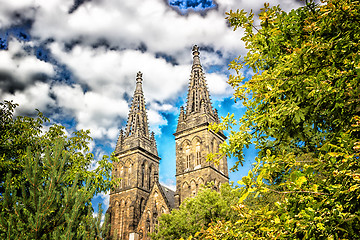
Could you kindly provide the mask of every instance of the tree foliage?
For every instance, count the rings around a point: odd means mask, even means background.
[[[49,120],[39,112],[37,118],[18,116],[12,116],[17,105],[7,101],[0,104],[0,173],[1,177],[0,188],[0,236],[4,239],[100,239],[106,237],[106,231],[100,227],[100,216],[93,218],[93,209],[90,201],[95,194],[110,189],[114,183],[110,179],[111,164],[106,156],[98,162],[99,166],[91,171],[90,167],[94,160],[93,154],[89,152],[88,144],[91,139],[88,131],[77,131],[70,137],[66,136],[65,128],[59,125],[50,125],[48,130],[44,130],[44,123]]]
[[[74,182],[76,175],[80,184],[86,180],[90,181],[92,186],[96,186],[96,194],[103,191],[109,190],[113,183],[110,179],[110,175],[112,166],[109,161],[109,157],[104,156],[102,160],[98,161],[98,167],[90,171],[91,164],[95,161],[94,156],[90,151],[89,144],[92,139],[89,135],[90,130],[81,130],[73,132],[71,136],[67,136],[66,127],[55,124],[49,125],[46,130],[44,125],[50,121],[39,110],[36,118],[24,116],[20,116],[14,117],[14,112],[17,105],[8,101],[0,102],[0,184],[0,193],[4,193],[3,184],[7,173],[11,173],[13,184],[20,186],[28,146],[31,150],[31,154],[40,153],[44,153],[46,148],[53,146],[57,139],[63,139],[63,150],[69,153],[68,160],[64,167],[64,171],[66,171],[66,181],[69,183]],[[110,159],[115,161],[115,158]]]
[[[207,187],[200,190],[197,196],[193,198],[189,198],[177,209],[172,210],[171,214],[164,214],[159,217],[159,225],[156,231],[152,236],[152,239],[167,239],[171,240],[176,239],[185,239],[199,231],[203,228],[206,228],[211,222],[221,220],[235,221],[236,213],[232,210],[231,206],[237,203],[240,194],[238,190],[227,184],[223,184],[220,189],[220,192],[217,192],[210,187]]]
[[[227,221],[219,221],[196,236],[202,239],[360,239],[360,171],[359,164],[360,90],[359,86],[360,60],[359,50],[360,44],[360,1],[340,0],[327,0],[318,5],[310,1],[305,6],[287,13],[281,10],[279,6],[271,7],[266,3],[259,14],[260,26],[256,26],[253,12],[247,13],[242,10],[230,11],[227,18],[234,29],[243,28],[245,32],[243,39],[249,52],[244,58],[240,57],[231,62],[230,67],[237,73],[229,77],[229,83],[235,90],[234,99],[241,100],[247,111],[239,121],[235,121],[231,115],[227,116],[220,125],[213,125],[211,129],[231,129],[230,141],[221,146],[220,153],[238,157],[234,170],[243,162],[243,149],[253,143],[259,151],[254,168],[240,182],[244,187],[239,203],[235,206],[239,219],[235,224]],[[249,207],[245,201],[264,198],[271,191],[279,196],[277,200],[261,205],[256,209]],[[243,68],[252,69],[255,73],[249,80],[241,74]],[[234,131],[235,124],[239,126],[238,130]]]

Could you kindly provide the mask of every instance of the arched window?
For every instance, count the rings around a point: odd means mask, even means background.
[[[167,213],[166,212],[165,207],[163,205],[161,208],[161,214]]]
[[[185,165],[187,170],[189,168],[190,168],[191,155],[190,154],[190,146],[188,146],[190,145],[186,146],[186,152],[185,150],[186,158],[186,165]]]
[[[196,166],[200,165],[201,163],[201,155],[200,146],[200,142],[197,142],[196,147]]]
[[[126,205],[124,200],[122,198],[120,205],[120,217],[119,215],[120,221],[120,229],[119,233],[118,233],[121,238],[123,237],[125,225],[124,223],[126,222],[124,222],[125,216],[125,205]]]
[[[115,204],[115,209],[114,214],[110,217],[114,218],[112,219],[112,223],[113,221],[115,226],[117,226],[119,223],[119,219],[118,217],[120,213],[120,205],[118,201],[116,201]]]
[[[204,180],[201,178],[199,178],[198,183],[198,189],[204,186]]]
[[[149,168],[148,184],[148,189],[152,188],[151,187],[151,181],[152,183],[151,179],[152,180],[151,178],[153,170],[151,165]]]
[[[122,188],[123,186],[123,179],[121,178],[120,180],[119,187]]]
[[[154,228],[157,224],[158,226],[158,216],[157,212],[154,212],[153,215],[153,222]]]
[[[196,187],[196,183],[193,179],[190,184],[191,190],[192,197],[193,196],[197,195],[196,194],[197,186]]]
[[[145,183],[144,184],[145,178],[145,164],[144,162],[141,166],[141,186],[144,187]]]

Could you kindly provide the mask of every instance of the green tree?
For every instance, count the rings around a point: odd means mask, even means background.
[[[21,182],[21,175],[23,174],[25,159],[28,146],[31,150],[31,154],[40,153],[44,153],[46,147],[54,146],[57,139],[63,139],[63,149],[69,153],[69,158],[63,170],[67,172],[66,177],[66,181],[70,182],[74,181],[77,175],[80,184],[87,179],[97,188],[95,194],[110,189],[114,183],[110,179],[110,174],[112,165],[109,161],[109,156],[104,156],[98,163],[98,167],[93,170],[89,170],[95,159],[93,154],[91,153],[88,145],[92,139],[89,135],[90,131],[81,130],[73,132],[71,136],[66,135],[65,127],[57,124],[49,124],[49,119],[44,116],[39,110],[36,117],[18,116],[14,118],[14,111],[18,105],[8,101],[0,102],[0,194],[4,193],[3,185],[7,174],[11,172],[13,184],[19,187]],[[46,123],[48,125],[48,129],[43,128]],[[114,157],[110,160],[116,160]]]
[[[236,215],[230,206],[234,205],[239,199],[239,191],[228,184],[223,184],[220,189],[220,192],[215,191],[210,187],[203,188],[196,197],[187,199],[178,209],[174,209],[170,214],[164,214],[159,217],[159,225],[156,231],[151,235],[152,239],[167,239],[171,240],[178,239],[185,239],[199,231],[203,228],[206,228],[211,222],[220,220],[235,221]]]
[[[242,101],[248,110],[239,121],[235,121],[231,115],[227,116],[220,125],[213,125],[211,129],[231,129],[230,141],[221,146],[220,153],[238,157],[234,170],[243,162],[243,149],[253,143],[259,151],[254,168],[240,182],[244,187],[238,204],[234,206],[240,218],[236,223],[220,221],[198,234],[198,238],[209,239],[360,239],[360,196],[359,140],[360,112],[359,102],[360,44],[360,1],[340,0],[328,0],[317,5],[310,1],[305,6],[287,13],[281,10],[279,6],[271,7],[266,3],[259,14],[260,26],[256,26],[252,11],[248,14],[242,10],[230,11],[227,18],[234,29],[243,28],[245,32],[243,37],[248,53],[244,58],[240,57],[231,62],[230,67],[238,74],[230,76],[229,83],[235,90],[234,98]],[[266,197],[269,191],[280,196],[267,204],[263,204],[257,209],[248,206],[247,202]],[[244,67],[253,70],[255,74],[247,80],[241,73]],[[233,130],[235,125],[239,125],[238,130]]]
[[[66,136],[64,127],[57,125],[51,125],[45,132],[43,124],[49,120],[38,111],[38,118],[25,117],[21,116],[17,117],[12,116],[17,105],[6,101],[0,104],[0,172],[1,176],[0,189],[0,236],[4,239],[97,239],[106,238],[106,230],[102,231],[99,222],[100,216],[93,218],[93,209],[91,205],[91,200],[94,194],[110,189],[115,183],[110,179],[111,164],[106,156],[98,162],[99,166],[95,169],[89,170],[95,158],[89,151],[88,143],[91,139],[88,131],[77,131],[70,137]]]

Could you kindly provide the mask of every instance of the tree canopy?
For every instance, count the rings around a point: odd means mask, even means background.
[[[90,169],[95,159],[88,146],[90,140],[89,131],[75,131],[72,136],[67,136],[64,126],[54,124],[45,129],[44,124],[48,120],[40,111],[36,118],[20,116],[14,118],[14,112],[17,105],[5,100],[0,105],[0,174],[1,178],[0,187],[0,236],[5,239],[99,239],[106,236],[106,223],[102,232],[100,225],[100,216],[93,218],[93,209],[90,201],[96,193],[109,190],[115,183],[110,179],[111,164],[106,156],[98,162],[98,168]]]
[[[320,5],[308,0],[304,6],[289,12],[283,12],[279,6],[271,7],[266,3],[256,19],[252,11],[248,13],[243,10],[229,11],[226,18],[235,31],[241,27],[244,31],[243,40],[248,51],[246,56],[240,56],[231,62],[229,68],[235,72],[229,79],[229,83],[235,90],[234,99],[241,102],[247,109],[244,115],[237,121],[231,113],[219,124],[210,125],[210,129],[217,131],[221,129],[231,131],[227,142],[221,145],[218,155],[234,156],[238,159],[232,170],[237,170],[244,160],[243,149],[253,144],[259,150],[252,170],[238,182],[241,184],[239,201],[233,206],[236,220],[218,219],[211,222],[209,226],[202,225],[201,230],[188,239],[360,239],[360,223],[360,103],[360,76],[360,2],[348,0],[323,0]],[[253,71],[252,76],[246,77],[244,69]]]
[[[279,6],[271,7],[266,3],[259,14],[260,26],[255,25],[254,14],[240,10],[227,12],[227,19],[234,29],[243,28],[245,32],[243,39],[249,52],[246,56],[238,58],[231,62],[230,69],[235,70],[236,74],[230,76],[229,83],[235,90],[234,98],[241,101],[248,110],[238,122],[229,114],[221,124],[212,126],[213,129],[231,129],[230,141],[222,145],[220,153],[238,157],[238,161],[235,170],[243,160],[243,149],[253,143],[259,151],[254,168],[239,183],[245,186],[239,202],[235,207],[239,217],[236,223],[219,221],[197,235],[202,239],[360,239],[360,201],[359,129],[360,125],[359,110],[360,90],[359,86],[360,60],[359,50],[360,44],[360,1],[338,0],[327,0],[318,5],[309,0],[305,6],[287,13],[281,10]],[[267,204],[260,205],[258,209],[251,208],[245,203],[250,199],[260,199],[266,197],[270,191],[279,196]],[[244,67],[254,70],[254,75],[248,80],[241,74]],[[240,126],[238,130],[233,130],[236,125]]]
[[[219,192],[214,191],[211,186],[204,187],[194,198],[189,198],[177,209],[172,210],[171,214],[164,214],[160,216],[158,228],[152,236],[152,239],[167,239],[171,240],[176,239],[187,238],[204,228],[206,228],[211,222],[221,220],[235,221],[236,214],[230,207],[238,202],[240,193],[237,189],[228,184],[222,184]]]

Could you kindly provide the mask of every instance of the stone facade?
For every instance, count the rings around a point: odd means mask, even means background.
[[[226,157],[220,158],[218,166],[212,162],[206,162],[207,155],[210,153],[217,153],[219,144],[225,141],[226,137],[222,132],[215,132],[207,130],[210,123],[219,123],[219,118],[216,110],[212,106],[206,81],[200,61],[198,46],[193,46],[193,63],[190,78],[187,100],[187,105],[185,110],[181,106],[177,129],[176,133],[174,133],[176,145],[176,188],[175,203],[177,207],[187,198],[196,195],[201,186],[212,182],[215,189],[219,189],[220,184],[228,181],[228,170]]]
[[[212,107],[206,81],[200,61],[198,46],[193,46],[193,63],[190,78],[186,110],[181,106],[177,130],[174,134],[176,145],[176,193],[161,185],[158,179],[160,159],[158,155],[154,133],[149,133],[148,123],[142,86],[142,73],[138,73],[136,79],[136,86],[125,131],[121,131],[116,146],[115,155],[120,161],[114,162],[112,177],[119,180],[119,186],[110,192],[110,199],[109,208],[107,212],[110,216],[111,234],[118,239],[128,240],[137,239],[149,239],[149,233],[153,232],[158,222],[158,217],[164,213],[169,213],[173,208],[177,208],[186,198],[195,196],[202,186],[211,182],[217,191],[222,183],[228,182],[228,170],[226,157],[221,158],[218,165],[211,162],[206,162],[206,158],[209,153],[217,153],[219,144],[227,139],[221,131],[216,133],[208,130],[209,123],[219,123],[217,110]]]

